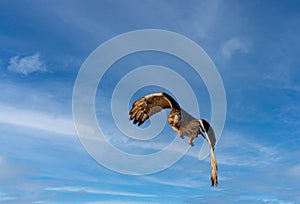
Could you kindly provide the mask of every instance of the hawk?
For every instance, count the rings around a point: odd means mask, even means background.
[[[210,145],[211,157],[211,185],[215,187],[218,183],[217,177],[217,164],[214,153],[214,149],[216,141],[215,135],[213,129],[207,121],[203,119],[196,119],[185,111],[181,109],[178,103],[168,94],[163,92],[160,92],[147,95],[139,99],[134,102],[130,111],[129,110],[130,119],[135,124],[142,125],[148,118],[164,109],[170,109],[170,112],[168,116],[168,123],[172,128],[173,130],[177,132],[182,139],[186,136],[189,137],[188,144],[192,146],[194,145],[193,140],[200,135],[204,137]]]

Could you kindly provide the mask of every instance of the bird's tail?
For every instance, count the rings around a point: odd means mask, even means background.
[[[211,180],[212,184],[210,185],[215,186],[218,184],[218,174],[217,176],[218,172],[217,163],[215,158],[214,151],[212,148],[212,145],[210,149],[211,149]]]
[[[210,146],[211,158],[211,184],[212,186],[216,186],[218,183],[218,169],[216,160],[214,152],[214,148],[216,141],[215,135],[213,130],[212,128],[206,120],[202,119],[199,120],[199,121],[201,129],[205,133],[206,139],[208,142]]]

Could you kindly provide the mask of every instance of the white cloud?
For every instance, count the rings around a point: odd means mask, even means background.
[[[228,59],[230,59],[234,54],[239,52],[242,53],[248,53],[250,47],[249,43],[239,38],[233,38],[226,41],[221,44],[221,52],[224,57]]]
[[[192,177],[186,177],[182,179],[173,179],[169,178],[167,179],[157,178],[153,176],[146,176],[142,178],[146,181],[147,181],[160,184],[162,185],[166,185],[176,187],[192,188],[199,187],[199,182],[194,180],[194,178]]]
[[[65,192],[84,193],[96,194],[115,195],[122,196],[137,197],[156,197],[156,195],[152,194],[134,193],[122,191],[118,191],[102,190],[92,188],[73,186],[65,186],[61,187],[51,187],[44,189],[47,191],[60,191]]]
[[[40,53],[39,55],[38,53],[33,55],[24,57],[16,56],[10,58],[8,69],[9,70],[13,72],[20,73],[24,75],[27,75],[34,72],[44,72],[48,69],[47,68],[44,62],[40,60]]]
[[[1,104],[0,105],[0,123],[20,126],[46,131],[52,132],[65,135],[74,135],[76,134],[72,118],[64,116],[53,115],[53,114],[31,110],[22,109]]]
[[[114,204],[116,203],[121,204],[159,204],[162,202],[145,202],[137,201],[139,202],[132,201],[116,200],[107,200],[105,201],[101,201],[89,202],[85,204]]]
[[[1,193],[0,191],[0,201],[4,201],[2,202],[14,200],[17,198],[8,195],[5,193]]]
[[[274,198],[276,199],[262,199],[262,202],[270,204],[295,204],[295,202],[293,201],[286,201],[278,199]]]
[[[277,204],[292,204],[296,203],[293,201],[283,200],[279,199],[274,196],[270,195],[265,195],[261,194],[263,195],[249,195],[245,196],[245,195],[239,197],[236,201],[238,201],[238,203],[243,202],[248,201],[252,203],[252,201],[256,203],[260,203]]]

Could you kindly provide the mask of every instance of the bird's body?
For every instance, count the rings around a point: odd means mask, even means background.
[[[168,123],[172,128],[172,129],[178,133],[181,138],[185,138],[183,137],[188,135],[189,139],[188,143],[193,147],[193,140],[198,137],[199,134],[203,136],[207,140],[210,145],[211,149],[211,162],[212,172],[211,176],[212,186],[216,185],[218,184],[217,177],[217,165],[216,160],[214,154],[214,148],[216,141],[215,135],[213,129],[206,120],[202,119],[196,119],[184,110],[180,108],[179,104],[169,95],[163,92],[146,95],[139,99],[134,102],[130,111],[130,120],[133,120],[134,124],[138,123],[138,126],[142,125],[147,119],[156,113],[164,109],[171,109],[168,118]]]

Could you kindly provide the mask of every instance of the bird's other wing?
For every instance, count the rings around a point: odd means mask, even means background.
[[[209,140],[209,142],[213,149],[213,151],[215,146],[216,140],[216,139],[214,131],[210,124],[205,120],[204,119],[200,119],[199,121],[201,130],[206,134]]]
[[[216,141],[215,135],[213,130],[209,123],[205,120],[203,119],[199,119],[199,124],[201,129],[205,134],[206,139],[208,142],[210,146],[211,156],[211,178],[212,186],[216,186],[218,183],[218,171],[216,159],[214,153],[214,149]]]
[[[144,123],[144,121],[148,119],[151,116],[158,112],[159,112],[164,109],[176,109],[180,110],[180,107],[176,101],[169,95],[163,92],[158,92],[160,93],[155,93],[147,95],[139,99],[134,102],[131,109],[129,113],[130,117],[130,120],[134,120],[133,122],[134,124],[138,123],[138,127],[139,126]]]

